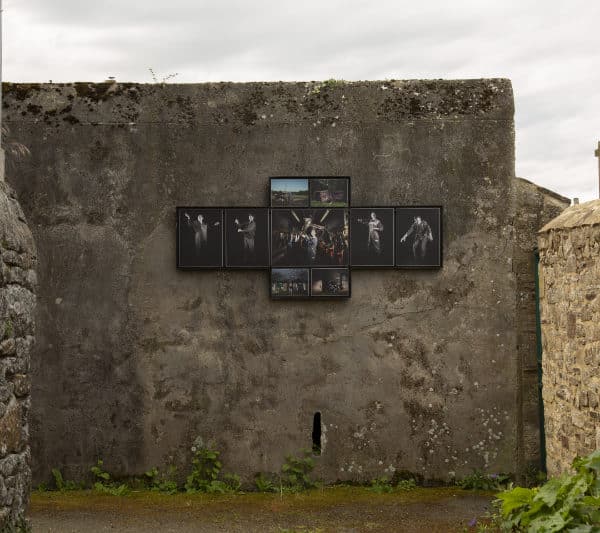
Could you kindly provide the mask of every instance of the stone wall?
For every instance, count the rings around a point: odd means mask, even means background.
[[[30,353],[33,343],[36,275],[34,271],[35,261],[35,250],[32,236],[26,223],[24,215],[13,193],[6,183],[0,180],[0,529],[21,520],[27,502],[31,481],[28,415],[30,407]]]
[[[278,472],[285,455],[310,446],[314,412],[321,412],[324,450],[317,462],[317,475],[326,480],[366,480],[404,469],[434,480],[469,474],[473,468],[514,473],[521,468],[523,402],[518,294],[532,290],[533,269],[519,277],[515,269],[515,221],[529,216],[519,233],[532,247],[544,193],[519,205],[514,177],[513,90],[508,80],[420,81],[166,85],[110,84],[5,84],[4,115],[15,136],[33,152],[12,178],[34,232],[40,258],[37,355],[34,359],[32,438],[35,482],[47,481],[52,467],[61,467],[67,478],[83,478],[99,456],[116,475],[137,475],[152,466],[174,464],[184,473],[190,459],[189,448],[198,434],[221,450],[226,467],[249,481],[257,471]],[[269,297],[266,271],[182,272],[175,269],[175,205],[267,205],[270,175],[351,175],[353,205],[444,205],[444,268],[438,271],[353,271],[351,300],[340,302],[273,302]]]
[[[545,412],[548,473],[555,476],[568,469],[571,462],[577,455],[585,455],[600,447],[600,374],[598,370],[600,362],[600,199],[571,207],[541,230],[539,238],[540,262],[540,294],[543,348],[543,395]]]

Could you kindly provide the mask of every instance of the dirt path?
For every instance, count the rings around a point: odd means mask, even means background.
[[[260,532],[312,532],[324,533],[333,532],[409,532],[446,533],[463,531],[471,519],[482,516],[489,508],[491,496],[454,489],[422,489],[396,494],[375,494],[363,488],[337,487],[296,495],[251,494],[226,496],[184,495],[169,496],[153,493],[136,493],[123,497],[112,497],[88,492],[42,493],[33,495],[29,515],[35,533],[121,532],[125,533],[158,532],[164,533],[213,532],[241,533]]]

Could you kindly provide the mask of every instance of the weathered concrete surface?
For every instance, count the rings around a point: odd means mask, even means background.
[[[29,374],[30,352],[33,343],[36,275],[34,270],[36,257],[33,237],[25,221],[24,215],[10,187],[0,179],[0,530],[12,531],[11,527],[23,518],[29,495],[31,479],[28,417],[30,406],[30,378]]]
[[[525,472],[540,468],[541,463],[540,446],[540,386],[538,372],[537,349],[538,337],[536,325],[535,272],[536,266],[535,252],[537,248],[537,230],[564,211],[571,204],[569,199],[542,188],[520,177],[516,182],[515,192],[517,204],[517,215],[515,219],[515,243],[513,263],[513,269],[516,275],[517,291],[517,362],[519,367],[517,387],[520,392],[518,401],[521,407],[517,414],[518,418],[517,426],[519,447],[518,456],[519,471]]]
[[[257,471],[278,471],[285,454],[310,446],[313,412],[322,411],[325,448],[317,466],[323,479],[366,479],[403,468],[433,479],[465,474],[477,467],[496,472],[519,469],[521,402],[517,315],[517,277],[513,268],[515,204],[513,102],[510,81],[496,80],[333,83],[275,83],[176,85],[81,84],[5,86],[4,113],[16,137],[30,147],[32,155],[12,179],[33,225],[40,256],[39,340],[33,369],[35,403],[33,433],[36,481],[46,480],[51,466],[63,466],[68,477],[81,476],[100,455],[110,470],[131,475],[155,464],[188,464],[190,443],[199,434],[222,450],[226,468],[248,479]],[[175,269],[174,210],[176,205],[266,205],[269,175],[352,175],[353,205],[444,204],[444,268],[439,271],[354,271],[352,297],[348,302],[271,302],[264,272],[180,272]]]
[[[569,470],[573,458],[587,454],[600,447],[600,378],[598,371],[600,360],[600,199],[571,207],[542,229],[539,236],[540,262],[540,296],[544,355],[543,360],[543,391],[545,415],[548,472],[553,476]]]

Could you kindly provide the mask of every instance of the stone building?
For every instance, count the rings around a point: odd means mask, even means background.
[[[36,258],[32,235],[25,222],[24,215],[11,189],[0,177],[0,531],[4,526],[17,523],[22,517],[29,495],[31,480],[28,418],[30,409],[30,352],[34,339],[34,316],[36,277],[34,269]]]
[[[542,229],[539,236],[540,266],[540,295],[543,348],[543,392],[545,416],[548,473],[555,476],[567,470],[575,457],[585,455],[600,447],[600,375],[598,371],[600,356],[600,199],[569,208]]]
[[[32,449],[34,482],[48,481],[51,467],[60,467],[68,479],[82,479],[100,456],[115,475],[136,475],[152,466],[177,465],[182,473],[189,466],[191,444],[198,435],[221,450],[226,469],[250,482],[256,472],[278,472],[285,455],[310,446],[316,412],[321,414],[322,453],[317,459],[317,475],[326,481],[371,479],[405,469],[427,479],[447,479],[479,469],[522,473],[529,465],[540,466],[538,404],[535,368],[534,252],[537,230],[567,206],[567,201],[514,176],[513,94],[509,80],[494,80],[164,85],[108,84],[6,84],[3,113],[13,132],[33,153],[8,179],[19,195],[39,249],[37,339],[33,357]],[[341,302],[270,301],[266,271],[180,272],[175,267],[175,207],[179,205],[266,206],[269,175],[351,175],[353,205],[444,205],[444,264],[441,270],[353,271],[352,299]]]

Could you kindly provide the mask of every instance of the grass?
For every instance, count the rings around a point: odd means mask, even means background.
[[[139,524],[142,532],[148,524],[159,524],[188,531],[190,523],[207,528],[197,531],[259,531],[279,533],[283,531],[324,532],[339,531],[341,527],[354,528],[359,531],[389,532],[406,530],[407,524],[419,524],[419,531],[461,531],[471,518],[483,514],[481,502],[489,502],[492,498],[486,493],[476,493],[456,487],[425,488],[389,493],[375,493],[367,487],[341,485],[314,489],[298,493],[182,494],[171,495],[148,491],[134,491],[122,496],[112,496],[88,490],[63,492],[36,492],[32,494],[29,513],[34,522],[51,517],[51,527],[67,530],[72,522],[86,516],[88,530],[101,529],[109,516],[115,527],[127,523]],[[475,515],[474,506],[481,510]],[[454,509],[449,515],[446,509]],[[462,508],[456,512],[457,504]]]
[[[31,505],[33,509],[52,508],[66,510],[86,507],[103,508],[113,508],[116,501],[120,507],[132,507],[159,506],[165,509],[176,510],[194,505],[206,506],[217,509],[221,507],[230,508],[233,503],[240,508],[246,505],[258,506],[315,509],[346,503],[385,504],[391,502],[417,503],[434,501],[455,496],[469,495],[474,492],[454,487],[426,488],[419,487],[411,491],[391,493],[377,493],[370,491],[368,487],[340,485],[314,489],[296,493],[263,493],[211,494],[201,493],[193,494],[179,493],[171,495],[146,490],[132,491],[126,495],[117,497],[90,490],[78,490],[66,492],[51,491],[31,493]]]

